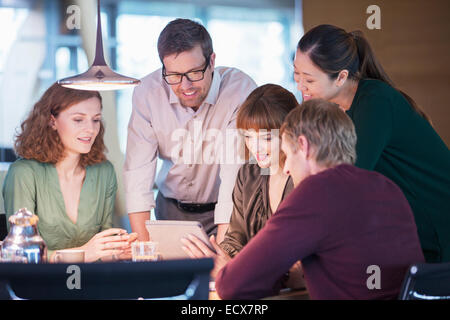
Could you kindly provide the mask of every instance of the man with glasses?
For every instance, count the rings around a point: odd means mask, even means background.
[[[132,230],[137,233],[140,240],[148,239],[148,234],[145,228],[145,221],[150,219],[150,209],[155,208],[156,219],[200,221],[209,235],[217,234],[217,241],[221,241],[228,225],[233,206],[232,199],[232,192],[240,163],[237,158],[224,157],[224,153],[239,154],[235,125],[235,120],[239,106],[256,86],[253,80],[243,72],[234,68],[224,67],[215,67],[215,56],[210,35],[201,24],[187,19],[176,19],[168,24],[161,33],[158,40],[158,53],[163,66],[158,70],[144,77],[133,93],[133,107],[128,129],[128,139],[124,174],[127,209]],[[162,160],[162,166],[155,180],[157,157]],[[159,191],[155,203],[153,189],[155,181]]]

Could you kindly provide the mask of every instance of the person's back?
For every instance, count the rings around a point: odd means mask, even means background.
[[[421,250],[413,215],[406,199],[399,188],[391,181],[380,174],[360,169],[350,165],[342,165],[310,177],[301,184],[283,204],[283,209],[290,211],[298,206],[305,207],[300,201],[307,201],[321,215],[322,225],[327,224],[326,232],[317,232],[317,230],[301,227],[318,241],[318,246],[314,253],[302,259],[302,263],[309,293],[312,298],[327,299],[383,299],[396,298],[408,266],[424,260]],[[298,223],[303,224],[303,209],[299,211]],[[317,233],[323,236],[317,238]]]
[[[277,212],[268,222],[263,232],[259,233],[241,252],[246,255],[246,267],[238,262],[244,261],[235,259],[227,264],[228,273],[239,270],[240,277],[223,277],[219,275],[218,291],[222,298],[252,299],[276,294],[280,287],[273,285],[293,261],[301,260],[310,299],[392,299],[396,298],[408,266],[414,263],[424,261],[412,213],[408,203],[401,191],[394,183],[380,174],[363,170],[351,165],[340,165],[306,178],[283,202]],[[259,274],[264,275],[266,281],[251,281]],[[263,248],[264,254],[251,246]],[[249,267],[248,261],[253,261]],[[253,268],[253,263],[259,267]]]

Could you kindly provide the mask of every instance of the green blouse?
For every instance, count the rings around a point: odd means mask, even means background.
[[[58,174],[54,165],[31,160],[19,159],[10,166],[3,187],[3,194],[7,219],[19,209],[25,207],[39,217],[38,228],[40,234],[51,251],[60,249],[78,247],[88,242],[96,233],[112,227],[112,217],[117,187],[116,175],[113,166],[109,161],[86,167],[86,174],[80,195],[77,220],[75,224],[71,221],[66,213],[65,205],[59,182]]]
[[[347,113],[353,120],[357,136],[357,155],[356,166],[362,168],[379,172],[394,181],[402,190],[409,202],[415,217],[419,236],[426,260],[430,262],[450,261],[450,152],[448,148],[430,124],[416,112],[412,108],[402,94],[384,82],[377,80],[366,79],[359,82],[358,88],[351,106]]]

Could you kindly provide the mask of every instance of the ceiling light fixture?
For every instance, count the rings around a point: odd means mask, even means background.
[[[102,91],[123,89],[135,86],[139,84],[140,80],[133,78],[124,76],[117,73],[110,69],[106,63],[104,57],[101,26],[100,5],[100,0],[97,0],[97,30],[96,49],[94,61],[91,67],[84,73],[74,76],[65,78],[58,81],[58,84],[68,88],[83,90]]]

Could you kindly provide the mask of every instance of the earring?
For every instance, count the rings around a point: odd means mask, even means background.
[[[56,130],[55,119],[52,118],[49,123],[49,126],[54,130]]]

